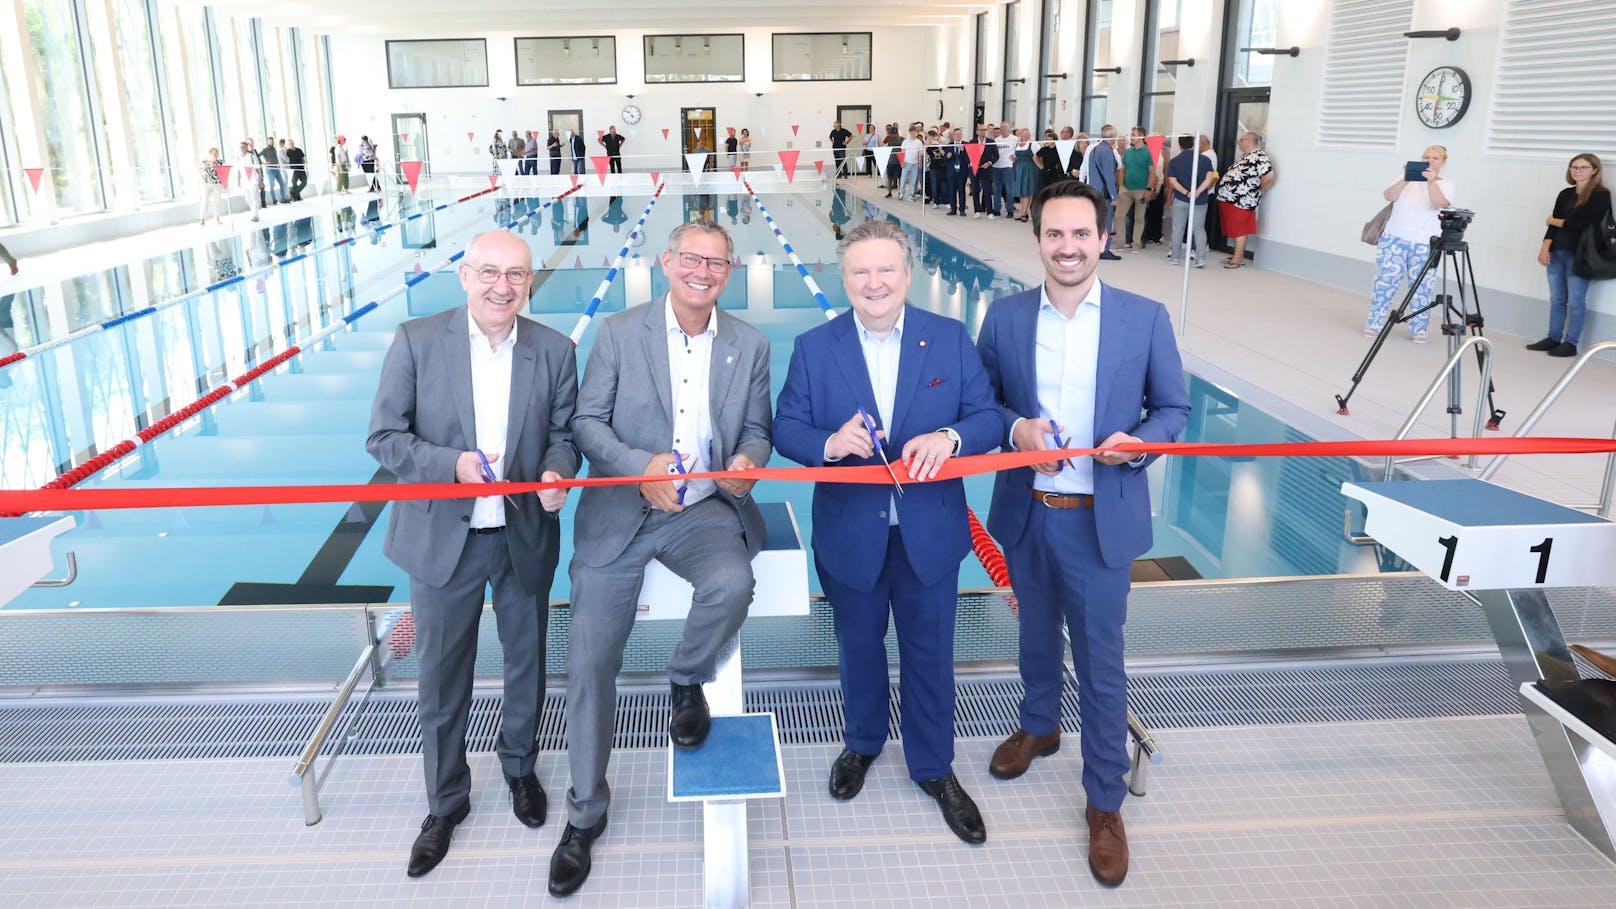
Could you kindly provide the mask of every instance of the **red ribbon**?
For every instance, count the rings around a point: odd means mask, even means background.
[[[483,484],[368,484],[362,485],[56,489],[0,492],[0,514],[109,509],[455,499],[534,492],[545,489],[637,484],[649,481],[644,476],[626,477],[585,477],[548,483],[514,482]],[[1568,437],[1502,438],[1417,439],[1255,444],[1184,443],[1128,443],[1105,449],[1113,452],[1236,457],[1371,457],[1436,455],[1571,454],[1616,452],[1616,439]],[[877,484],[891,483],[882,465],[799,468],[756,468],[744,471],[713,471],[687,474],[688,479],[734,479]],[[951,458],[941,467],[936,480],[976,475],[1065,458],[1088,456],[1102,449],[1070,448],[1057,450],[1020,451]]]

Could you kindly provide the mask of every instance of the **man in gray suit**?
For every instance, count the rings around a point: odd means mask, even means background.
[[[754,591],[751,558],[762,548],[763,522],[746,480],[679,480],[670,474],[718,469],[741,470],[764,465],[772,452],[768,342],[760,332],[716,307],[729,275],[734,245],[724,229],[711,221],[695,221],[674,229],[660,261],[669,283],[669,295],[603,319],[586,366],[573,425],[574,437],[594,476],[646,476],[647,482],[583,489],[576,514],[568,652],[567,720],[571,785],[567,798],[568,823],[550,864],[549,893],[561,897],[576,891],[590,874],[590,845],[605,829],[610,793],[606,778],[614,728],[616,681],[636,612],[636,597],[648,562],[654,558],[693,585],[694,593],[682,638],[668,661],[673,705],[669,733],[675,746],[694,749],[706,738],[710,717],[700,685],[714,678],[719,652],[742,625]]]
[[[471,704],[477,636],[486,590],[490,584],[504,660],[502,730],[497,750],[517,819],[531,828],[544,824],[548,799],[535,774],[535,732],[544,692],[548,597],[559,555],[558,512],[566,500],[565,489],[508,496],[393,503],[383,553],[408,572],[420,670],[418,700],[429,811],[410,853],[408,875],[425,875],[446,856],[454,827],[468,816],[471,783],[464,745]],[[386,356],[373,409],[367,451],[404,483],[551,481],[575,476],[580,461],[569,432],[578,390],[574,345],[554,330],[518,315],[528,301],[533,273],[531,252],[523,241],[501,230],[473,237],[458,273],[467,297],[466,306],[402,323]]]

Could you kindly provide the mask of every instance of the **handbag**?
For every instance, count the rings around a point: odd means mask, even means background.
[[[1587,280],[1604,280],[1616,278],[1616,212],[1607,211],[1603,220],[1585,232],[1575,252],[1573,270],[1575,274]]]
[[[1372,246],[1376,246],[1392,213],[1394,203],[1388,203],[1374,216],[1365,223],[1362,229],[1360,239],[1365,243]]]

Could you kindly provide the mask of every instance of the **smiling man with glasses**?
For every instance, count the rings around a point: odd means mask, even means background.
[[[548,798],[534,771],[537,716],[543,701],[548,599],[559,556],[559,513],[567,491],[554,491],[438,501],[393,502],[383,553],[408,572],[419,669],[418,701],[429,811],[412,848],[407,871],[412,878],[429,872],[446,856],[454,828],[469,814],[471,782],[465,743],[471,703],[477,635],[486,589],[491,585],[504,661],[502,724],[497,750],[516,818],[530,828],[544,824]],[[502,230],[475,236],[458,271],[467,305],[400,324],[385,360],[371,418],[367,450],[402,483],[549,481],[575,476],[579,461],[569,430],[578,388],[574,347],[566,336],[520,315],[531,293],[532,254],[524,241]]]
[[[614,728],[617,676],[636,613],[636,598],[648,563],[654,558],[694,587],[681,639],[668,660],[672,710],[668,731],[675,747],[696,748],[706,739],[710,715],[700,685],[714,678],[718,654],[744,622],[755,588],[750,559],[760,550],[765,529],[748,480],[673,480],[670,473],[763,467],[772,452],[768,342],[759,331],[716,307],[729,276],[733,245],[725,229],[710,221],[696,221],[676,227],[659,262],[670,285],[666,296],[602,319],[585,370],[572,429],[591,476],[646,477],[640,484],[590,487],[581,492],[574,526],[566,714],[571,785],[567,799],[568,822],[549,868],[549,893],[560,897],[576,891],[591,873],[591,845],[605,830],[611,793],[606,778]]]

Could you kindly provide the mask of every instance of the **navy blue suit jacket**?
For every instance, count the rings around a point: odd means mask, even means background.
[[[1119,430],[1147,442],[1176,441],[1186,424],[1191,405],[1168,312],[1161,303],[1102,284],[1093,439],[1071,440],[1072,446],[1091,447]],[[1009,432],[1018,418],[1039,418],[1036,375],[1036,328],[1041,291],[1040,287],[991,303],[979,334],[978,347],[1001,411],[1004,448],[1010,451]],[[1142,466],[1094,464],[1094,506],[1102,556],[1107,567],[1122,567],[1149,550],[1152,540],[1149,488],[1145,472]],[[1034,476],[1030,467],[998,472],[987,527],[1002,546],[1009,547],[1021,540],[1032,503],[1030,489]]]
[[[892,424],[884,447],[906,491],[898,500],[898,512],[906,554],[918,577],[929,586],[955,571],[971,546],[963,482],[959,479],[910,483],[897,459],[910,438],[947,427],[960,434],[960,455],[983,454],[999,446],[1002,428],[982,363],[963,323],[906,305]],[[822,466],[826,442],[861,406],[879,421],[874,393],[851,309],[829,322],[803,333],[796,340],[774,421],[774,445],[780,454],[806,466]],[[816,484],[812,504],[813,546],[820,567],[848,587],[865,591],[875,586],[884,568],[892,486],[886,484]],[[879,456],[866,459],[851,456],[835,463],[846,465],[880,464]]]
[[[1102,141],[1092,150],[1088,174],[1088,184],[1099,191],[1103,197],[1109,201],[1114,201],[1119,195],[1116,178],[1119,162],[1115,151],[1108,142]]]

